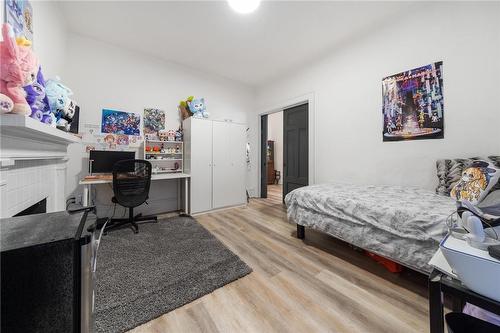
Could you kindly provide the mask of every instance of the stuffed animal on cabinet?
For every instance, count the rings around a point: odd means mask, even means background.
[[[179,105],[178,107],[181,114],[182,121],[192,116],[193,115],[191,111],[189,110],[188,103],[192,101],[194,98],[193,96],[189,96],[185,101],[180,101]]]
[[[187,103],[189,107],[189,110],[193,113],[193,117],[198,118],[208,118],[210,114],[206,111],[206,107],[205,103],[204,98],[200,98],[202,99],[193,99],[192,101],[188,101]]]
[[[0,55],[1,59],[0,74],[0,93],[6,95],[13,101],[14,105],[12,112],[18,114],[29,115],[33,112],[26,100],[23,87],[32,83],[35,81],[39,65],[37,57],[29,46],[23,41],[21,46],[17,44],[12,27],[6,22],[2,27],[2,32],[3,40],[0,44]]]

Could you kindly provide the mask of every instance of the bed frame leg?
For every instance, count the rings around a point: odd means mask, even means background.
[[[304,239],[305,237],[305,227],[301,225],[297,224],[297,238],[300,239]]]

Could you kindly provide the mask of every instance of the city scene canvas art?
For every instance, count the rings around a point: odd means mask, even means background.
[[[382,82],[383,108],[383,141],[394,141],[424,139],[438,139],[444,137],[444,114],[443,91],[443,62],[436,62],[431,64],[386,77]]]
[[[104,133],[121,134],[132,135],[136,136],[140,135],[140,116],[139,114],[107,109],[102,109],[102,115],[101,132]]]

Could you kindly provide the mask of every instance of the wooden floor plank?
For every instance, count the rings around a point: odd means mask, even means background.
[[[304,241],[294,238],[295,226],[287,222],[286,210],[282,202],[281,185],[270,185],[268,189],[268,199],[251,199],[247,206],[212,212],[196,216],[197,220],[243,260],[253,268],[254,272],[199,299],[147,323],[131,331],[135,333],[168,332],[427,332],[428,321],[425,276],[412,271],[396,274],[389,273],[361,252],[354,250],[346,244],[326,235],[308,230]]]

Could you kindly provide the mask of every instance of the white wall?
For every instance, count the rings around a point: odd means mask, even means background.
[[[435,159],[500,154],[500,105],[498,101],[500,90],[498,79],[500,75],[500,3],[454,3],[424,3],[406,17],[392,18],[388,24],[355,39],[327,57],[292,75],[265,85],[257,90],[258,112],[265,112],[282,101],[289,100],[310,93],[314,93],[315,117],[313,134],[316,147],[315,171],[317,184],[328,181],[365,184],[389,184],[412,185],[433,189],[437,183],[435,168]],[[383,77],[439,60],[444,61],[445,139],[439,140],[428,140],[382,143],[382,116],[381,81]]]
[[[61,11],[60,6],[56,1],[31,1],[34,14],[33,22],[34,34],[34,48],[35,52],[39,58],[45,78],[53,78],[59,75],[64,82],[67,47],[67,35],[66,18]]]
[[[211,118],[219,120],[228,119],[241,123],[246,123],[248,114],[253,114],[254,90],[248,87],[226,79],[208,75],[157,59],[149,56],[71,33],[69,38],[66,74],[66,82],[75,93],[74,98],[81,107],[80,120],[80,127],[87,123],[100,125],[101,119],[101,109],[109,108],[143,114],[144,107],[155,107],[166,111],[167,128],[177,129],[181,123],[177,109],[179,101],[191,95],[205,97],[207,108]],[[87,155],[82,145],[74,145],[70,148],[71,154],[70,159],[68,192],[80,193],[76,182],[86,174]],[[151,198],[153,206],[157,204],[166,210],[175,209],[176,199],[174,186],[153,183]],[[110,189],[103,186],[97,197],[100,204],[109,204]]]
[[[281,177],[279,183],[282,184],[283,170],[283,111],[279,112],[276,112],[268,115],[268,140],[274,140],[274,169],[280,171]]]

